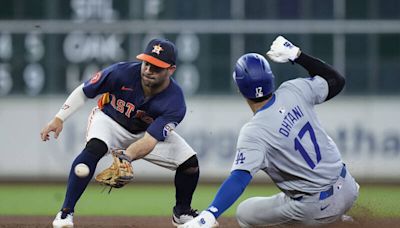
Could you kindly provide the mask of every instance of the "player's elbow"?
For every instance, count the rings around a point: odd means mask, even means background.
[[[338,80],[339,84],[341,87],[343,89],[346,83],[346,78],[341,74],[339,74]]]
[[[345,77],[342,75],[336,72],[335,71],[335,75],[328,80],[329,92],[327,97],[326,100],[328,100],[334,97],[342,91],[345,85],[346,81]]]
[[[342,91],[346,83],[346,80],[344,76],[343,75],[338,73],[337,76],[337,86],[339,91],[337,92],[340,93]]]

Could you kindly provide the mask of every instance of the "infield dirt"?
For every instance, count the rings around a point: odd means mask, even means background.
[[[79,216],[74,219],[75,228],[150,228],[173,228],[170,217],[133,217],[103,216],[99,217],[89,216]],[[46,216],[0,216],[0,227],[13,228],[52,228],[51,223],[54,217]],[[355,218],[357,222],[355,223],[337,223],[322,227],[332,228],[336,227],[340,228],[345,227],[345,228],[358,227],[374,228],[395,227],[400,227],[400,218],[390,219],[381,219]],[[235,218],[219,218],[220,227],[225,228],[238,228]],[[303,227],[301,226],[289,226],[292,227]]]

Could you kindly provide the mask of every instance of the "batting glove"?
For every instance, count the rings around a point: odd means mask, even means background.
[[[269,51],[266,54],[272,61],[280,63],[285,63],[289,61],[293,61],[301,54],[300,49],[282,36],[278,36],[273,42],[271,46]]]
[[[178,228],[209,228],[218,227],[218,223],[217,223],[216,219],[212,213],[208,211],[202,211],[198,216],[182,225],[179,225]]]

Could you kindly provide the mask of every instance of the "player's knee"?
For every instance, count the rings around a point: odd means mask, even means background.
[[[194,155],[191,157],[183,163],[177,168],[177,172],[182,172],[186,174],[195,174],[199,172],[198,160],[196,155]]]
[[[95,156],[99,159],[105,155],[107,153],[108,149],[106,143],[101,140],[96,138],[93,138],[89,140],[86,145],[85,150]]]
[[[240,203],[237,208],[236,213],[236,217],[237,221],[241,228],[246,227],[251,227],[248,220],[248,215],[247,215],[249,211],[245,202],[247,202],[245,201],[241,203]]]
[[[242,219],[241,221],[238,217],[236,218],[238,223],[241,228],[245,228],[252,227],[250,225],[245,223],[246,222],[242,222]]]

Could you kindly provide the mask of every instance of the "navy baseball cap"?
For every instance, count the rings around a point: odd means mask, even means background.
[[[164,39],[154,39],[150,41],[145,50],[144,53],[137,55],[136,58],[140,60],[145,61],[151,64],[161,68],[167,68],[173,65],[175,65],[176,61],[177,54],[177,50],[175,46],[171,41]]]

